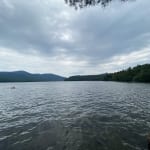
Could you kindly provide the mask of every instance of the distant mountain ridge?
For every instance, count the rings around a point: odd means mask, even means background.
[[[50,74],[34,74],[24,71],[15,71],[11,72],[0,72],[0,82],[35,82],[50,81],[64,81],[65,77],[59,76],[60,75]]]

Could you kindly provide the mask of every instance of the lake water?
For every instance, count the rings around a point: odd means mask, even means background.
[[[142,150],[147,149],[147,141],[146,137],[150,132],[150,84],[127,83],[105,82],[49,82],[45,83],[41,82],[42,83],[1,83],[0,86],[0,150]],[[16,89],[11,89],[12,85],[16,87]]]

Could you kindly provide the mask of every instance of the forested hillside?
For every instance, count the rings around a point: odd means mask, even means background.
[[[73,76],[66,79],[66,81],[113,81],[130,82],[150,82],[150,64],[146,64],[142,65],[139,65],[135,67],[131,68],[128,68],[128,69],[113,73],[109,73],[97,75],[93,75],[79,76],[81,75],[77,76]]]

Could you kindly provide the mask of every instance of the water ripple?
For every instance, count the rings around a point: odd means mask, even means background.
[[[14,83],[14,87],[18,87],[14,90],[10,90],[11,84],[0,84],[0,149],[5,150],[48,150],[116,150],[143,150],[147,148],[146,137],[150,130],[150,84],[136,84],[108,82],[56,82],[44,83]]]

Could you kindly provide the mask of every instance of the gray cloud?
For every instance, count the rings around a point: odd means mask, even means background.
[[[3,46],[12,48],[18,50],[22,52],[30,51],[34,49],[43,53],[48,52],[52,52],[54,47],[56,47],[58,40],[54,38],[54,33],[58,31],[58,27],[59,25],[57,21],[57,18],[55,18],[56,12],[53,10],[49,10],[52,8],[47,8],[46,5],[39,1],[35,0],[29,3],[25,1],[14,0],[5,2],[6,0],[5,1],[1,1],[0,18],[0,44]]]
[[[48,0],[44,1],[38,0],[33,0],[30,2],[23,0],[0,0],[0,48],[7,48],[22,54],[26,53],[31,55],[35,54],[42,57],[55,58],[67,60],[77,63],[85,62],[84,64],[77,66],[82,68],[84,74],[83,68],[87,69],[93,66],[97,66],[106,62],[116,56],[123,55],[141,50],[149,47],[150,35],[150,21],[148,17],[150,13],[150,2],[146,0],[141,1],[139,0],[133,2],[123,3],[123,4],[117,1],[111,3],[105,8],[97,6],[83,9],[77,11],[65,4],[63,0]],[[74,68],[74,70],[68,70],[67,73],[75,72],[79,72],[80,68]],[[146,62],[150,61],[148,58]]]
[[[142,6],[143,0],[142,2],[138,2],[133,4],[128,4],[125,6],[121,6],[122,8],[121,9],[119,5],[117,6],[111,7],[106,10],[99,10],[99,8],[94,9],[90,11],[84,12],[83,11],[82,17],[78,17],[76,21],[72,23],[75,25],[74,30],[77,26],[77,30],[76,33],[78,33],[78,42],[81,47],[84,47],[83,55],[87,55],[91,57],[93,56],[93,58],[98,57],[98,59],[101,59],[113,56],[121,53],[125,53],[135,51],[147,46],[148,46],[150,37],[150,22],[147,16],[150,12],[149,8],[150,4],[149,2],[145,2],[145,5]],[[75,24],[77,23],[80,23],[80,25]]]

